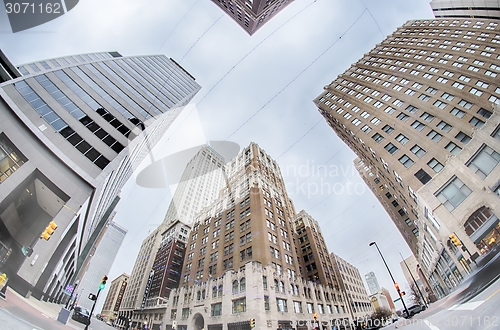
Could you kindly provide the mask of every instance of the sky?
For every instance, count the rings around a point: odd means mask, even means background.
[[[395,299],[396,293],[388,273],[375,248],[367,245],[375,240],[402,289],[408,288],[400,267],[401,255],[408,257],[411,252],[387,214],[353,167],[354,154],[335,134],[318,112],[312,101],[331,82],[407,20],[433,17],[428,0],[295,0],[251,37],[210,0],[152,0],[146,1],[124,0],[81,0],[74,9],[53,21],[22,32],[12,33],[5,10],[0,9],[0,47],[15,65],[56,57],[102,51],[119,51],[123,56],[163,54],[174,59],[196,78],[202,89],[155,148],[153,158],[158,159],[190,147],[210,141],[232,141],[243,148],[254,141],[279,163],[289,193],[297,212],[303,209],[318,220],[329,249],[358,268],[362,277],[370,271],[374,271],[381,285],[388,288]],[[127,229],[128,233],[108,276],[112,279],[125,272],[130,274],[142,241],[163,219],[175,185],[162,189],[142,188],[132,178],[122,191],[115,221]]]

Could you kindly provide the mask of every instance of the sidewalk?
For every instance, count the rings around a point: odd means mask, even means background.
[[[43,317],[53,320],[53,322],[57,323],[57,328],[64,329],[71,329],[80,330],[84,327],[79,327],[70,323],[69,319],[66,325],[57,321],[58,316],[61,309],[65,306],[53,303],[38,300],[32,297],[28,298],[23,297],[13,290],[7,287],[6,294],[6,298],[5,302],[7,302],[10,304],[0,304],[0,307],[3,307],[7,309],[9,305],[15,305],[23,308],[23,309],[29,306],[39,312],[40,312]],[[26,306],[18,306],[23,304]]]

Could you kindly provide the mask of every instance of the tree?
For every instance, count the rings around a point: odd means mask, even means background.
[[[383,326],[387,320],[391,319],[392,313],[388,308],[378,308],[371,314],[369,322],[372,325],[379,326]]]
[[[410,284],[409,296],[409,300],[413,303],[422,305],[423,303],[424,302],[420,300],[422,300],[418,289],[414,283]]]

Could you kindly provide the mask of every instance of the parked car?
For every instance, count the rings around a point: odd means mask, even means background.
[[[79,306],[75,306],[71,318],[76,321],[86,325],[89,325],[90,323],[90,313],[86,308]]]
[[[417,304],[418,305],[415,305],[408,307],[409,316],[407,315],[406,310],[403,310],[403,317],[407,318],[410,317],[411,317],[419,313],[425,309],[426,308],[421,305]]]

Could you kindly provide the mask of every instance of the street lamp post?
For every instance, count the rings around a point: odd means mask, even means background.
[[[418,291],[422,300],[423,301],[426,308],[428,307],[428,306],[424,297],[411,271],[405,260],[401,254],[400,252],[400,255],[411,277],[414,283],[414,284]]]
[[[385,260],[376,242],[372,242],[368,245],[371,246],[375,245],[387,269],[395,287],[396,288],[400,299],[406,312],[407,317],[410,317],[410,315],[403,298],[402,298],[399,286],[396,285],[396,282]]]

